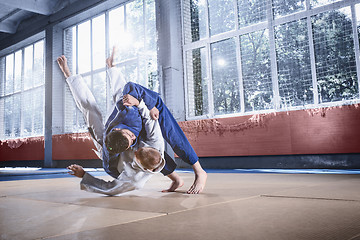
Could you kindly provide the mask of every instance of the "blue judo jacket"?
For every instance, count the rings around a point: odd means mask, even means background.
[[[159,119],[158,119],[162,134],[166,142],[170,144],[175,153],[185,162],[192,165],[198,161],[198,157],[195,152],[182,130],[173,116],[170,111],[163,102],[159,94],[144,87],[140,85],[135,83],[129,82],[124,90],[124,93],[129,94],[136,98],[140,101],[143,100],[150,111],[155,106],[159,111]],[[165,157],[166,164],[162,173],[166,175],[172,172],[176,167],[176,163],[170,158]]]
[[[107,135],[115,128],[123,129],[127,129],[133,132],[137,138],[142,128],[142,120],[138,108],[134,106],[130,107],[123,105],[122,99],[116,103],[113,111],[109,117],[105,125],[105,130],[103,139],[103,166],[105,171],[110,175],[116,179],[120,174],[117,168],[118,164],[119,157],[119,153],[115,154],[111,154],[108,150],[105,145],[105,140]],[[125,86],[123,91],[123,95],[128,94],[132,95],[140,100],[143,99],[148,108],[151,109],[155,106],[155,102],[150,95],[142,95],[137,92],[138,87],[136,83],[128,82]],[[136,140],[132,146],[136,144]]]
[[[158,119],[162,134],[164,138],[170,145],[174,151],[182,160],[191,165],[192,165],[198,161],[198,157],[175,119],[169,110],[163,102],[159,94],[133,82],[129,82],[124,86],[123,95],[129,94],[141,101],[142,99],[149,110],[155,107],[159,110],[159,119]],[[116,179],[120,174],[117,169],[118,162],[120,154],[110,154],[106,148],[105,143],[106,135],[112,131],[112,129],[117,128],[123,129],[124,128],[128,129],[134,133],[138,137],[142,127],[142,122],[140,114],[137,107],[130,107],[124,106],[121,99],[116,105],[105,126],[103,149],[103,166],[106,172]],[[176,164],[171,157],[166,154],[165,155],[166,164],[162,172],[165,175],[169,174],[175,170]]]

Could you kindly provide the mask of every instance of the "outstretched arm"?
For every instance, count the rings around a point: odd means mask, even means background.
[[[135,190],[136,188],[135,184],[130,180],[121,179],[125,177],[120,176],[119,179],[115,179],[111,181],[106,181],[102,179],[97,178],[86,172],[84,170],[80,165],[73,164],[67,168],[72,171],[70,174],[83,179],[80,183],[82,191],[83,190],[91,192],[99,193],[112,196],[118,194],[123,193],[129,191]]]
[[[69,166],[66,168],[70,170],[69,174],[70,174],[77,177],[82,178],[84,175],[86,173],[82,167],[82,166],[75,164],[73,164]]]
[[[65,78],[69,78],[72,75],[68,66],[66,57],[63,55],[57,58],[57,62],[61,71],[62,71],[65,77]]]
[[[85,173],[80,183],[81,189],[86,191],[91,192],[99,193],[111,196],[130,191],[135,190],[136,188],[132,181],[121,181],[117,179],[115,179],[111,181],[106,181],[102,179],[94,177],[88,173]]]

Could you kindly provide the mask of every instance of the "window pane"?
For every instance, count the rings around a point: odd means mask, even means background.
[[[106,71],[93,75],[93,86],[92,91],[103,116],[103,118],[105,118],[107,111],[106,113],[107,108],[106,101]]]
[[[143,59],[139,59],[138,64],[137,82],[139,84],[147,88],[148,88],[148,80],[146,76],[147,70],[146,71],[147,59],[145,58],[141,58]]]
[[[241,27],[242,27],[250,25],[261,22],[266,21],[267,4],[267,0],[237,0],[238,11],[239,25]]]
[[[12,109],[13,115],[12,119],[13,123],[13,136],[16,137],[20,137],[20,132],[21,126],[20,128],[21,120],[21,96],[20,94],[17,94],[13,95],[13,111]]]
[[[22,69],[22,51],[20,50],[15,53],[15,61],[14,84],[14,91],[16,92],[21,91],[21,87]]]
[[[146,82],[145,86],[150,89],[154,91],[159,92],[159,84],[157,64],[157,40],[156,19],[155,0],[145,0],[146,14],[146,23],[145,21],[146,27],[146,53],[147,53],[143,68],[145,69],[144,73]]]
[[[224,41],[218,42],[211,45],[212,65],[213,92],[214,98],[214,110],[215,114],[223,114],[240,112],[239,85],[237,66],[236,51],[236,45],[234,39],[229,39]]]
[[[4,133],[6,138],[7,138],[12,136],[13,122],[13,113],[14,109],[13,104],[13,96],[10,96],[5,98],[4,107],[5,111],[4,118],[4,126],[5,130]]]
[[[186,57],[187,77],[188,83],[188,104],[189,116],[197,116],[204,115],[209,113],[208,104],[208,79],[207,72],[206,49],[204,48],[200,48],[187,52]]]
[[[328,4],[339,1],[341,0],[310,0],[311,7],[313,8]]]
[[[316,67],[316,73],[318,85],[319,97],[319,102],[328,102],[353,99],[358,97],[358,88],[355,57],[352,30],[352,25],[350,8],[348,7],[337,11],[332,11],[320,14],[316,16],[312,17],[313,34],[314,38],[314,44]]]
[[[119,60],[124,58],[123,53],[122,55],[123,49],[125,49],[129,48],[131,42],[128,37],[125,33],[124,22],[124,7],[122,6],[118,8],[110,11],[109,14],[109,45],[111,49],[115,46],[116,46],[119,52],[120,53],[115,55],[115,62],[119,62]]]
[[[3,96],[4,95],[5,81],[5,58],[3,57],[4,58],[0,58],[0,96]],[[1,112],[1,108],[0,110]]]
[[[79,73],[85,73],[90,71],[91,69],[91,62],[90,35],[90,20],[78,25],[78,65]]]
[[[64,114],[64,119],[65,127],[64,131],[67,133],[69,132],[73,132],[74,121],[76,125],[76,114],[77,108],[74,101],[68,85],[66,83],[65,88],[65,95]]]
[[[154,58],[148,59],[147,66],[147,77],[148,83],[147,87],[151,90],[157,92],[159,92],[159,82],[157,65],[157,61],[156,54]]]
[[[94,70],[105,67],[105,62],[106,58],[105,51],[105,16],[104,14],[100,16],[93,19],[92,22],[93,45],[93,70]]]
[[[184,22],[185,42],[186,44],[192,42],[197,41],[206,37],[206,20],[207,22],[206,14],[207,4],[206,0],[185,0],[184,2],[183,0],[184,6]]]
[[[305,10],[305,5],[306,1],[304,0],[295,0],[291,1],[285,0],[273,0],[273,2],[274,16],[277,17],[286,15],[304,10]]]
[[[247,34],[240,37],[241,45],[241,58],[244,90],[245,106],[245,111],[253,111],[273,108],[272,98],[273,98],[271,74],[271,70],[269,52],[268,30],[259,31]]]
[[[33,78],[34,84],[34,86],[39,86],[43,84],[44,84],[44,80],[45,78],[44,73],[45,75],[44,68],[44,42],[43,40],[38,42],[34,45],[34,71],[33,75],[34,79]]]
[[[235,28],[235,20],[234,1],[232,0],[208,0],[209,6],[210,29],[211,36],[212,35],[214,35],[225,32],[236,29]]]
[[[279,89],[282,107],[288,107],[309,104],[313,103],[312,80],[310,57],[310,53],[309,49],[308,40],[307,23],[305,18],[301,20],[292,22],[278,26],[275,30],[278,73]]]
[[[138,68],[137,63],[133,63],[125,66],[124,71],[125,69],[125,74],[124,74],[126,81],[132,81],[138,83]]]
[[[38,88],[33,91],[34,96],[34,129],[32,135],[43,135],[44,129],[44,86],[43,86],[39,88]]]
[[[69,28],[64,30],[64,54],[67,58],[69,68],[72,73],[76,74],[76,49],[76,26]]]
[[[0,98],[0,139],[4,139],[5,137],[5,111],[4,102],[4,98]]]
[[[72,37],[71,44],[72,48],[71,55],[68,55],[73,57],[69,60],[70,71],[78,73],[77,64],[77,51],[78,53],[77,44],[77,31],[76,27],[73,27],[71,30],[71,39]]]
[[[131,43],[131,47],[126,49],[126,54],[128,57],[132,57],[136,56],[136,54],[143,50],[144,46],[144,30],[143,11],[143,7],[142,0],[136,0],[126,5],[126,30],[128,39]]]
[[[147,0],[146,3],[146,23],[145,21],[146,27],[146,46],[145,46],[148,53],[151,54],[156,55],[157,47],[157,39],[156,22],[155,5],[155,1],[153,0]]]
[[[13,93],[14,83],[13,76],[14,78],[14,72],[13,74],[14,68],[14,54],[9,54],[11,55],[6,56],[6,72],[5,89],[5,94],[8,94]]]
[[[78,73],[82,74],[84,80],[91,90],[102,112],[104,117],[106,117],[107,103],[107,89],[106,72],[101,70],[105,68],[105,61],[108,54],[106,46],[108,45],[110,52],[114,46],[117,50],[115,55],[114,64],[119,66],[123,72],[126,79],[136,82],[148,87],[153,90],[158,91],[159,87],[157,64],[157,38],[156,23],[155,0],[136,0],[134,1],[127,1],[121,6],[115,9],[111,9],[103,14],[69,29],[65,29],[64,34],[64,53],[68,52],[67,56],[73,56],[69,60],[69,66],[73,62],[72,68],[78,67]],[[67,86],[65,93],[65,132],[76,132],[86,130],[86,126],[81,112],[77,110],[70,92]],[[108,25],[104,22],[108,18]],[[110,33],[107,39],[106,32]],[[78,60],[76,65],[76,55]]]
[[[23,136],[30,136],[32,133],[33,116],[31,115],[35,114],[34,110],[33,109],[34,104],[33,103],[34,98],[32,92],[33,91],[27,91],[23,93],[22,100],[22,110],[23,130]]]
[[[30,47],[25,48],[24,53],[24,90],[26,90],[33,87],[33,45],[29,46]]]

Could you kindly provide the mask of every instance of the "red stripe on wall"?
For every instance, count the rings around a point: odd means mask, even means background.
[[[32,137],[28,138],[18,139],[12,140],[0,141],[0,161],[26,160],[44,160],[44,137]]]
[[[197,153],[200,157],[223,156],[277,155],[300,154],[324,154],[347,153],[360,153],[360,105],[349,105],[351,106],[334,107],[311,110],[304,110],[247,116],[201,120],[189,121],[179,123]]]
[[[91,150],[95,148],[92,140],[89,133],[76,133],[72,134],[54,135],[52,139],[53,143],[53,160],[84,159],[98,159],[97,155]]]
[[[360,105],[351,105],[339,107],[325,108],[314,110],[304,110],[247,116],[189,121],[179,123],[199,157],[234,156],[273,155],[306,154],[360,153]],[[92,150],[94,146],[88,133],[54,135],[52,139],[53,143],[53,160],[90,159],[98,159]],[[27,160],[44,160],[44,141],[42,137],[0,142],[0,161]]]

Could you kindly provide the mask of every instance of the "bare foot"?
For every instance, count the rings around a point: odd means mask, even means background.
[[[207,174],[202,168],[199,162],[197,162],[191,167],[193,167],[195,175],[195,179],[193,184],[187,192],[189,194],[198,194],[202,192],[205,186],[207,178]]]
[[[200,173],[195,175],[195,179],[193,184],[187,192],[189,194],[198,194],[202,192],[205,186],[207,178],[207,174],[204,170]]]
[[[63,55],[57,58],[57,62],[61,70],[66,78],[70,77],[71,75],[71,74],[70,70],[68,66],[66,57]]]
[[[114,55],[116,51],[116,47],[114,46],[111,54],[109,58],[106,59],[106,65],[109,67],[107,68],[111,68],[114,67],[113,63],[114,59]]]
[[[173,192],[177,189],[183,186],[184,184],[184,182],[176,172],[174,172],[170,174],[166,177],[168,177],[172,180],[172,184],[171,184],[169,189],[165,190],[162,190],[162,192]]]

